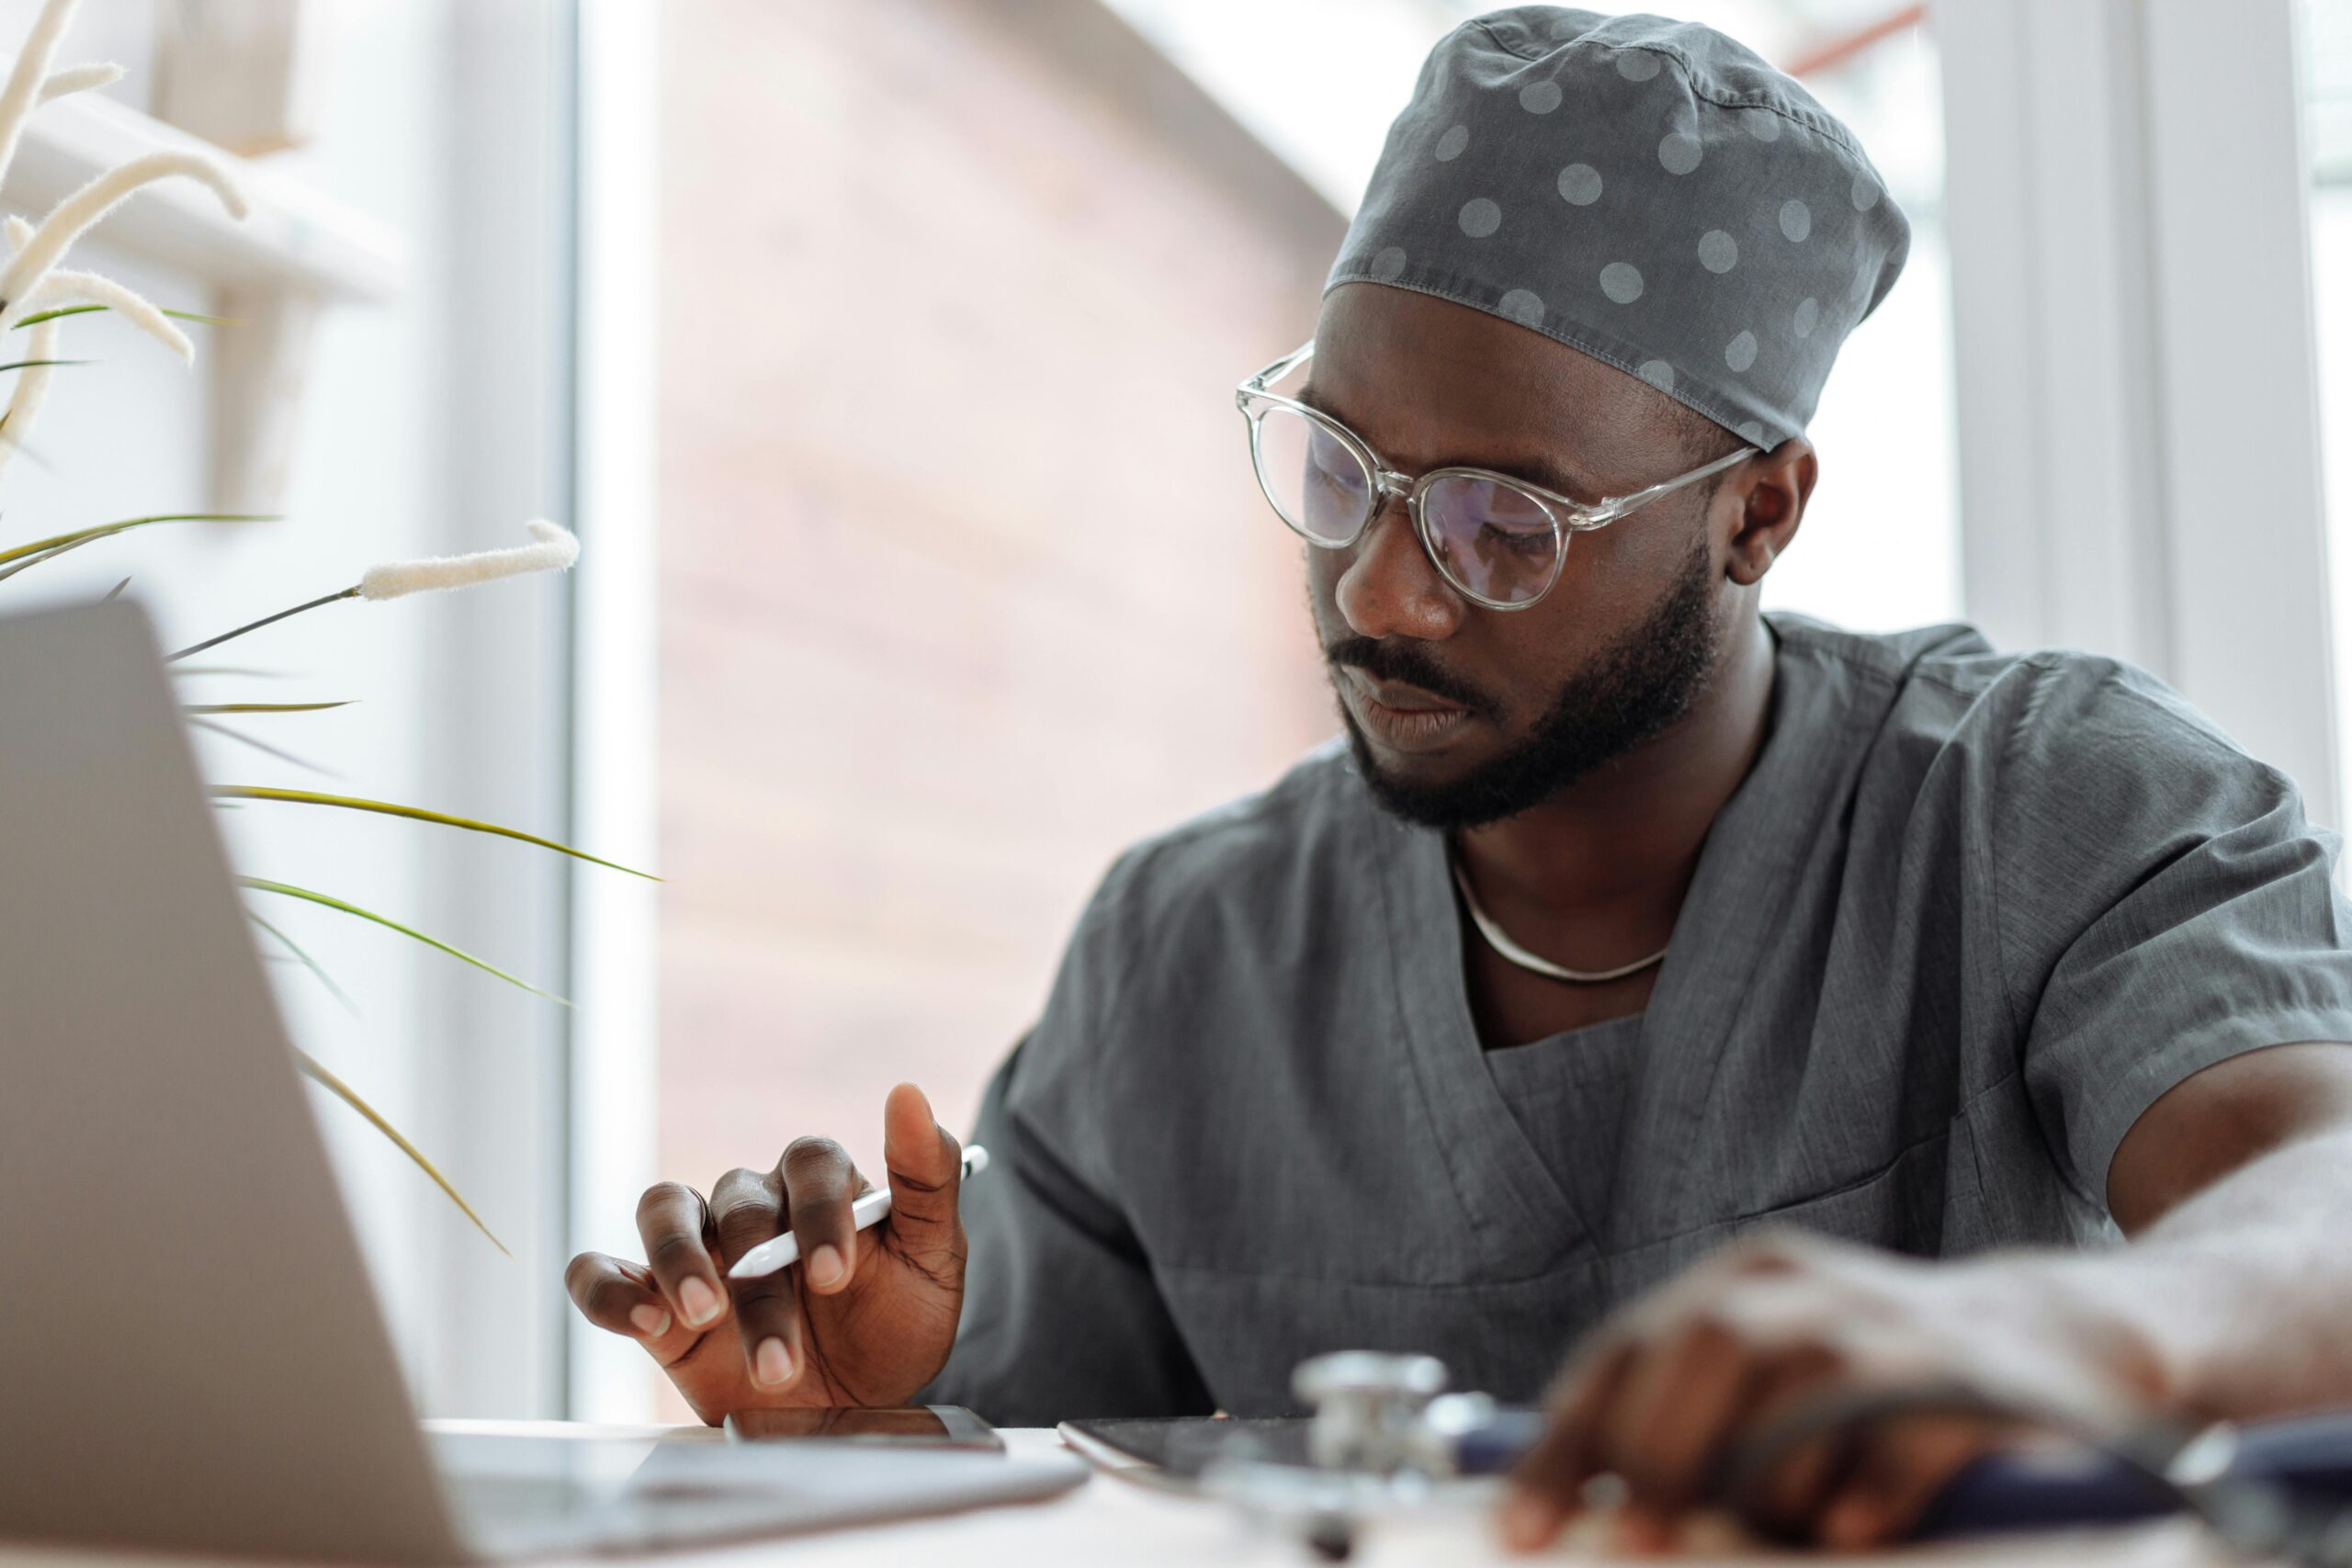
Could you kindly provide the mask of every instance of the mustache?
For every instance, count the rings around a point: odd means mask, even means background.
[[[1408,642],[1351,636],[1325,645],[1324,656],[1336,673],[1341,666],[1355,668],[1375,680],[1410,684],[1488,719],[1499,716],[1499,706],[1487,695],[1446,671],[1419,649]]]

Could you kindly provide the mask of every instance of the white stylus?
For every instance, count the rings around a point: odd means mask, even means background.
[[[789,1232],[752,1247],[728,1270],[729,1279],[753,1279],[778,1271],[800,1260],[800,1250],[797,1236]],[[865,1232],[890,1214],[893,1201],[887,1185],[855,1200],[852,1204],[853,1230]],[[967,1179],[986,1169],[990,1160],[985,1148],[976,1145],[964,1147],[960,1164],[962,1178]]]

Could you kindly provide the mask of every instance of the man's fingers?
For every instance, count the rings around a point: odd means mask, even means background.
[[[709,1213],[699,1192],[678,1183],[666,1181],[648,1190],[639,1202],[637,1218],[648,1264],[667,1303],[685,1327],[706,1330],[726,1314],[728,1295],[711,1250],[715,1243]]]
[[[803,1364],[803,1344],[797,1297],[786,1272],[780,1271],[753,1279],[727,1281],[737,1320],[747,1374],[755,1386],[769,1390],[784,1388],[797,1379]],[[786,1218],[780,1174],[739,1168],[722,1177],[713,1187],[709,1207],[720,1263],[729,1268],[753,1247],[782,1234]]]
[[[787,1222],[798,1243],[800,1271],[809,1289],[828,1295],[845,1285],[856,1262],[857,1238],[851,1205],[862,1182],[853,1163],[840,1145],[828,1138],[803,1137],[787,1147],[779,1164],[776,1179],[785,1197]]]
[[[667,1367],[692,1349],[702,1336],[681,1322],[651,1274],[643,1265],[597,1253],[584,1253],[573,1258],[566,1272],[567,1288],[582,1315],[598,1327],[639,1341],[658,1363]]]
[[[958,1211],[961,1149],[956,1140],[937,1124],[926,1097],[912,1084],[900,1084],[890,1092],[885,1106],[885,1163],[892,1196],[891,1244],[908,1258],[927,1262],[962,1256],[964,1241]]]
[[[753,1247],[783,1233],[785,1208],[776,1174],[737,1168],[721,1177],[711,1190],[708,1206],[718,1260],[722,1269],[729,1268]]]
[[[806,1365],[802,1315],[789,1269],[734,1282],[734,1302],[748,1373],[754,1386],[771,1392],[786,1388],[798,1380]]]
[[[635,1278],[619,1260],[604,1254],[590,1252],[574,1257],[565,1273],[566,1287],[577,1309],[592,1324],[609,1332],[641,1340],[658,1339],[669,1332],[675,1319],[659,1291],[649,1279]]]

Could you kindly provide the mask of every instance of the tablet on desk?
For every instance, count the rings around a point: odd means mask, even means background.
[[[883,1448],[946,1449],[1002,1452],[1004,1442],[990,1426],[968,1409],[950,1404],[902,1407],[811,1407],[736,1411],[726,1416],[725,1427],[729,1439],[746,1442],[816,1440]]]
[[[1101,1468],[1116,1471],[1148,1470],[1174,1482],[1196,1482],[1206,1466],[1218,1461],[1306,1466],[1309,1417],[1200,1417],[1089,1419],[1063,1423],[1057,1430],[1068,1445]]]

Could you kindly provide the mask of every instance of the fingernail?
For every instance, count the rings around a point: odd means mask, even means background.
[[[844,1271],[842,1256],[839,1249],[829,1243],[817,1247],[808,1259],[808,1275],[811,1283],[821,1290],[829,1288],[841,1279]]]
[[[699,1277],[689,1277],[679,1289],[679,1299],[687,1325],[698,1327],[707,1325],[719,1315],[721,1305],[718,1296],[710,1285]]]
[[[791,1362],[789,1354],[780,1338],[770,1337],[761,1341],[754,1355],[753,1367],[754,1381],[765,1386],[779,1386],[788,1381],[791,1373]]]
[[[658,1337],[668,1331],[672,1322],[671,1314],[666,1310],[651,1303],[641,1303],[629,1310],[629,1320],[645,1337]]]
[[[1542,1547],[1549,1539],[1555,1526],[1556,1510],[1545,1500],[1531,1493],[1520,1492],[1510,1495],[1504,1504],[1499,1519],[1500,1530],[1506,1544],[1517,1550],[1527,1551]]]

